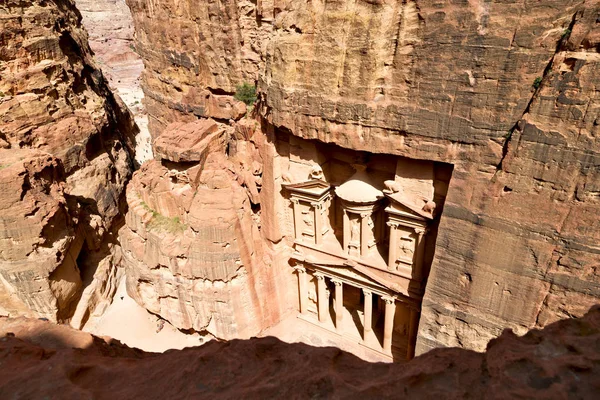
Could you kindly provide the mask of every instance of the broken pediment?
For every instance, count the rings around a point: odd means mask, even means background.
[[[394,214],[418,220],[425,221],[431,220],[434,218],[435,204],[433,202],[421,197],[414,197],[410,198],[400,192],[390,194],[386,194],[386,196],[390,201],[390,205],[385,209],[389,213]]]

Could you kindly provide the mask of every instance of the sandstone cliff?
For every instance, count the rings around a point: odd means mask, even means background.
[[[349,399],[382,398],[440,399],[493,398],[596,399],[599,388],[599,368],[600,312],[596,309],[582,318],[555,323],[542,330],[535,330],[520,338],[507,331],[491,342],[483,354],[461,349],[436,349],[405,364],[374,364],[365,362],[352,355],[331,347],[317,348],[298,343],[290,344],[271,338],[232,341],[226,343],[214,341],[203,346],[159,354],[150,354],[126,347],[108,338],[103,340],[81,332],[39,321],[22,319],[0,319],[0,360],[4,368],[0,378],[0,395],[4,398],[42,398],[60,393],[60,398],[86,398],[103,399],[126,398],[161,399],[301,398],[340,398]]]
[[[201,3],[167,0],[156,1],[128,0],[136,27],[136,45],[146,65],[143,81],[153,137],[158,137],[171,122],[193,122],[199,117],[212,117],[224,121],[241,117],[231,96],[237,83],[257,81],[260,92],[258,108],[263,133],[271,142],[279,132],[336,144],[345,148],[447,163],[454,165],[423,302],[417,345],[418,354],[437,346],[458,346],[480,350],[507,326],[521,332],[567,317],[582,315],[600,296],[598,265],[600,227],[598,223],[599,117],[599,6],[596,0],[550,0],[539,2],[398,0],[317,2],[279,1]],[[276,204],[284,170],[271,147],[264,155],[261,217],[264,237],[277,244],[284,235],[281,205]],[[284,262],[275,268],[288,268]]]
[[[280,310],[289,307],[288,302],[272,301],[289,298],[289,294],[283,291],[288,285],[281,269],[271,267],[276,252],[261,239],[260,213],[253,207],[258,201],[258,184],[262,170],[262,160],[258,149],[262,138],[255,122],[247,121],[234,128],[208,119],[190,123],[177,123],[169,125],[154,143],[154,149],[159,159],[145,163],[135,174],[127,190],[127,201],[130,207],[124,227],[119,236],[123,249],[128,292],[139,304],[183,330],[207,333],[223,339],[248,338],[280,320]]]
[[[134,146],[135,127],[129,113],[110,92],[102,75],[96,68],[87,43],[87,35],[80,24],[81,17],[70,0],[28,2],[8,0],[0,4],[0,29],[2,33],[0,56],[0,179],[4,192],[0,205],[0,313],[12,315],[24,314],[47,318],[53,321],[69,319],[83,290],[96,276],[102,283],[95,294],[87,293],[84,309],[97,303],[98,297],[109,296],[114,287],[113,260],[114,229],[125,210],[124,187],[131,174],[130,152]]]

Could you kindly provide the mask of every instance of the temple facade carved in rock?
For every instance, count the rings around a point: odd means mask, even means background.
[[[416,336],[420,312],[430,261],[433,257],[439,216],[451,170],[450,166],[432,162],[345,150],[336,146],[280,135],[278,139],[278,147],[286,158],[283,175],[282,196],[289,207],[286,216],[292,252],[290,262],[298,278],[298,317],[339,335],[340,340],[353,342],[385,357],[401,360],[414,358]]]

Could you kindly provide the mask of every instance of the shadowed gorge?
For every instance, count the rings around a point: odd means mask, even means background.
[[[6,334],[0,358],[37,369],[46,361],[72,365],[52,374],[74,396],[106,397],[110,391],[93,387],[93,381],[106,382],[117,397],[134,396],[144,375],[149,382],[147,394],[166,390],[174,397],[280,397],[297,391],[299,397],[415,396],[482,397],[492,389],[499,397],[588,397],[597,387],[597,309],[600,292],[600,7],[598,0],[456,0],[223,1],[152,0],[6,0],[0,3],[0,236],[0,315]],[[20,328],[19,324],[57,335],[51,351]],[[10,375],[0,389],[28,396],[20,377]],[[73,335],[81,351],[60,340]],[[174,387],[163,386],[170,366]],[[198,376],[198,382],[181,382],[182,375]],[[129,348],[97,338],[111,336]],[[152,353],[201,345],[198,349]],[[46,324],[17,317],[48,319]]]

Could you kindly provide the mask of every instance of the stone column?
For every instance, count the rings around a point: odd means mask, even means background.
[[[390,228],[389,251],[388,270],[393,271],[397,269],[396,263],[397,257],[397,246],[398,248],[397,239],[397,229],[399,224],[395,222],[388,221],[387,224]]]
[[[316,203],[310,203],[314,211],[314,218],[315,240],[315,245],[322,245],[322,233],[323,229],[321,208],[322,210],[322,204],[314,202]]]
[[[336,279],[331,279],[335,286],[335,302],[336,324],[336,329],[340,334],[342,329],[343,309],[343,283]]]
[[[299,199],[292,198],[294,199],[291,199],[293,205],[294,223],[295,238],[298,242],[302,240],[302,234],[301,229],[302,223],[301,212],[300,208]]]
[[[348,247],[351,235],[350,228],[350,219],[347,210],[343,209],[343,248],[345,253],[348,253],[349,249]]]
[[[317,297],[318,307],[318,312],[319,322],[323,323],[326,322],[326,314],[328,311],[328,301],[326,293],[325,278],[323,274],[317,272],[313,274],[317,280],[317,291],[318,299]]]
[[[306,278],[306,269],[300,265],[296,265],[294,268],[298,276],[299,292],[299,298],[300,310],[301,314],[306,315],[307,311],[308,303],[307,305],[308,300],[308,296]]]
[[[395,299],[391,297],[382,297],[386,304],[385,307],[384,336],[383,334],[383,351],[387,353],[391,353],[392,338],[393,332],[394,319],[395,311]]]
[[[363,340],[366,340],[367,336],[372,330],[372,307],[373,303],[372,298],[372,291],[365,289],[363,289],[364,299],[364,319],[363,323],[364,329],[363,336]]]
[[[422,279],[423,257],[424,257],[425,245],[424,237],[427,232],[425,228],[420,228],[415,228],[415,231],[418,236],[416,243],[416,256],[415,263],[413,266],[413,279],[420,281]]]
[[[361,257],[363,257],[367,255],[368,251],[368,235],[367,237],[368,229],[368,218],[370,215],[370,213],[362,213],[360,214],[361,220],[361,226],[360,253]]]
[[[419,311],[411,309],[410,312],[410,316],[408,334],[407,360],[411,360],[414,356],[415,352],[415,345],[417,332],[419,315]]]

